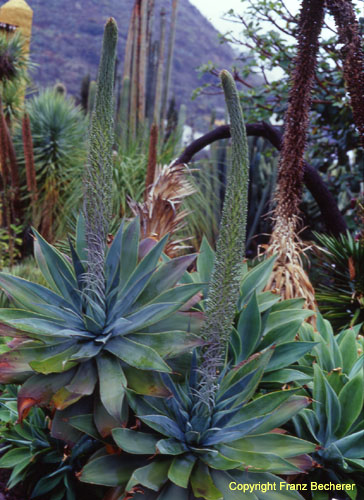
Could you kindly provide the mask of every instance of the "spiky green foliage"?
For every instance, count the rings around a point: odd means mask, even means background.
[[[216,405],[211,413],[197,395],[198,381],[196,376],[197,360],[193,362],[190,375],[184,384],[175,384],[168,375],[163,376],[166,385],[171,393],[171,397],[164,399],[149,397],[141,399],[129,394],[131,404],[137,416],[145,426],[142,432],[119,428],[112,430],[113,439],[125,453],[111,458],[104,455],[96,457],[87,464],[80,477],[82,481],[103,484],[103,474],[108,470],[114,486],[123,486],[126,492],[137,486],[155,491],[153,499],[173,498],[173,494],[176,490],[181,500],[201,498],[215,500],[235,498],[228,485],[232,481],[255,484],[261,481],[279,481],[272,473],[285,474],[296,474],[310,466],[312,461],[305,454],[314,450],[314,445],[287,435],[269,433],[272,429],[279,426],[309,404],[310,399],[295,395],[295,391],[279,391],[251,400],[260,379],[272,355],[272,348],[262,352],[259,356],[219,377],[219,388],[216,393]],[[139,466],[125,479],[116,473],[128,459],[125,454],[139,455]],[[301,498],[295,493],[283,492],[281,498]],[[85,418],[73,420],[75,426],[85,425]],[[239,498],[252,498],[239,491]],[[148,460],[149,455],[156,455]]]
[[[330,320],[335,328],[342,328],[359,324],[364,322],[364,241],[360,239],[356,240],[348,233],[346,235],[342,235],[338,238],[326,235],[315,235],[322,247],[321,255],[322,259],[320,269],[320,282],[317,288],[316,296],[322,313]]]
[[[295,432],[298,437],[315,441],[319,445],[313,457],[318,466],[309,472],[308,479],[323,484],[330,482],[339,483],[355,483],[356,487],[346,498],[358,499],[364,496],[364,408],[363,404],[364,386],[363,370],[364,356],[357,341],[360,325],[343,331],[335,336],[330,323],[318,314],[316,332],[311,326],[306,324],[301,336],[304,340],[315,341],[317,345],[310,354],[305,356],[301,363],[314,368],[313,382],[307,386],[307,394],[313,398],[313,409],[306,409],[293,419]],[[332,497],[329,493],[321,494],[313,491],[313,499],[328,500]]]
[[[29,257],[19,262],[11,268],[6,267],[2,269],[3,272],[40,284],[47,287],[47,284],[33,257]],[[11,303],[10,299],[3,290],[0,290],[0,307],[10,307]]]
[[[244,263],[244,276],[241,283],[234,321],[231,329],[227,359],[230,366],[236,366],[265,349],[274,346],[274,352],[265,370],[260,387],[280,389],[285,383],[297,387],[312,380],[313,373],[312,368],[299,364],[299,359],[314,348],[315,343],[311,341],[304,341],[297,339],[304,320],[312,316],[313,312],[303,308],[304,299],[281,300],[280,296],[269,291],[263,291],[270,276],[275,262],[275,256],[258,263]],[[209,282],[215,255],[205,237],[201,245],[200,253],[197,259],[197,270],[185,277],[185,282]],[[207,291],[205,286],[202,291],[202,299],[195,307],[203,312],[206,302]]]
[[[27,491],[33,499],[45,494],[49,500],[77,500],[81,493],[80,484],[76,477],[76,473],[80,470],[88,456],[100,446],[96,441],[84,435],[73,449],[67,447],[65,442],[51,437],[49,429],[49,418],[41,408],[33,409],[25,421],[21,424],[17,423],[17,386],[8,385],[0,397],[0,439],[2,454],[0,461],[0,468],[12,468],[12,472],[8,482],[8,487],[12,488],[23,480]],[[81,491],[84,495],[93,493],[93,497],[102,498],[97,495],[97,488],[87,488],[83,487]]]
[[[295,340],[303,321],[313,315],[313,311],[303,309],[304,299],[281,300],[280,296],[271,292],[262,292],[274,265],[274,257],[262,262],[246,273],[241,283],[240,294],[237,306],[238,311],[230,337],[230,358],[235,366],[268,347],[274,346],[274,353],[265,371],[267,381],[282,384],[296,380],[301,383],[304,374],[292,371],[299,367],[291,366],[300,358],[314,347],[314,343]]]
[[[167,237],[150,249],[145,241],[139,244],[140,227],[137,219],[125,228],[121,226],[106,255],[103,271],[105,278],[105,300],[101,305],[93,299],[93,292],[88,289],[84,279],[87,246],[83,221],[79,219],[76,246],[70,245],[71,261],[50,245],[35,231],[35,256],[50,289],[4,273],[0,277],[0,284],[19,308],[0,309],[0,335],[23,339],[0,357],[1,383],[24,383],[19,393],[18,402],[19,418],[23,419],[33,405],[47,405],[59,410],[53,424],[53,433],[63,435],[62,420],[67,415],[64,411],[79,401],[78,411],[88,411],[94,405],[95,422],[102,434],[107,434],[111,421],[116,425],[127,420],[127,408],[124,401],[125,391],[128,384],[140,393],[164,393],[158,377],[153,371],[166,372],[171,370],[162,358],[177,354],[201,342],[195,336],[186,334],[186,330],[195,328],[188,316],[173,314],[200,290],[201,285],[193,284],[174,287],[195,257],[186,256],[160,263]],[[149,371],[148,376],[134,369]]]
[[[86,227],[87,253],[87,273],[85,277],[88,286],[94,293],[97,301],[104,300],[105,296],[105,279],[103,273],[103,267],[105,256],[105,246],[109,223],[111,216],[112,163],[112,150],[114,139],[113,107],[114,103],[113,94],[117,38],[117,26],[115,20],[110,18],[105,25],[102,51],[98,74],[95,104],[91,119],[88,158],[86,164],[84,181],[85,185],[84,208]]]
[[[239,287],[242,275],[242,262],[244,255],[248,195],[249,165],[248,147],[244,121],[236,86],[232,76],[226,71],[222,71],[220,75],[231,123],[232,149],[232,163],[228,178],[224,203],[220,226],[220,232],[216,247],[216,254],[213,271],[210,282],[206,310],[206,320],[202,331],[202,335],[208,345],[203,354],[200,368],[201,376],[201,397],[207,402],[212,398],[218,369],[221,365],[235,312],[236,303],[239,293]]]

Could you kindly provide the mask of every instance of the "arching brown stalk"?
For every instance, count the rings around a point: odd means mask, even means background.
[[[291,298],[301,296],[306,297],[306,307],[315,309],[314,290],[302,266],[301,256],[303,251],[303,245],[297,236],[299,207],[302,188],[304,160],[304,155],[311,102],[311,91],[314,79],[317,54],[319,45],[318,41],[324,18],[324,2],[313,0],[303,0],[300,14],[298,40],[298,49],[289,97],[288,107],[285,118],[285,130],[280,158],[274,217],[275,225],[267,251],[268,255],[277,254],[277,260],[267,288],[276,290],[285,298]]]
[[[328,7],[335,20],[339,35],[339,42],[344,44],[341,50],[343,58],[344,77],[350,97],[354,120],[359,132],[362,146],[364,147],[364,54],[362,46],[362,40],[359,29],[359,25],[357,20],[352,2],[349,0],[327,0]]]

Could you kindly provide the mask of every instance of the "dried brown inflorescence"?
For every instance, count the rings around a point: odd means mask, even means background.
[[[31,128],[29,116],[26,112],[23,117],[22,128],[23,143],[24,149],[25,164],[27,187],[28,191],[32,194],[32,202],[36,201],[38,198],[36,176],[33,147],[33,142],[31,132]]]
[[[327,0],[327,5],[335,20],[339,35],[339,42],[344,44],[341,50],[343,59],[344,77],[350,97],[354,120],[359,131],[362,146],[364,147],[364,55],[361,36],[353,5],[350,0]]]
[[[305,307],[312,310],[316,309],[315,292],[307,274],[303,267],[303,260],[304,252],[308,249],[295,233],[295,226],[298,224],[294,218],[288,222],[283,219],[279,218],[276,222],[269,247],[267,251],[270,255],[276,255],[277,259],[273,271],[267,284],[266,289],[280,294],[284,300],[302,297],[306,299]],[[312,321],[312,316],[308,321]]]
[[[185,164],[173,165],[158,167],[155,172],[153,184],[149,185],[147,196],[143,203],[138,203],[129,199],[129,205],[134,215],[140,217],[141,233],[141,238],[152,238],[159,240],[168,233],[170,236],[165,252],[168,256],[172,257],[180,253],[182,249],[187,247],[184,243],[186,240],[177,240],[173,237],[184,225],[184,218],[190,213],[186,210],[181,210],[181,205],[184,199],[194,193],[194,189],[186,177],[189,171]]]
[[[280,159],[274,218],[275,223],[269,246],[267,250],[268,255],[278,255],[268,287],[277,291],[285,298],[306,297],[306,307],[315,309],[314,291],[309,279],[302,266],[301,254],[304,248],[297,235],[299,207],[301,197],[304,163],[304,156],[311,103],[311,92],[314,80],[317,54],[319,46],[319,38],[324,18],[324,2],[313,0],[303,0],[300,16],[298,39],[298,49],[292,81],[287,112],[285,118],[285,129]]]

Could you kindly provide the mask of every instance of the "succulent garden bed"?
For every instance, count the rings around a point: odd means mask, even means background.
[[[60,203],[62,192],[58,177],[35,167],[30,118],[23,116],[24,171],[32,215],[37,227],[30,230],[37,270],[29,280],[12,273],[20,233],[11,218],[22,213],[22,204],[16,188],[19,178],[9,122],[1,106],[0,139],[3,182],[11,179],[13,191],[2,193],[4,220],[9,224],[6,236],[8,272],[0,272],[1,301],[0,324],[0,500],[84,500],[332,500],[359,500],[364,497],[364,378],[363,295],[361,279],[364,227],[355,239],[349,234],[338,239],[319,236],[336,267],[331,284],[321,293],[328,304],[322,308],[331,322],[321,314],[304,262],[305,245],[299,237],[301,191],[305,166],[304,155],[319,39],[325,16],[325,3],[303,0],[297,27],[298,44],[279,163],[270,238],[263,254],[247,261],[246,250],[250,168],[249,145],[239,95],[233,76],[225,69],[219,74],[230,122],[231,149],[218,234],[212,246],[205,235],[195,235],[199,250],[193,254],[182,232],[187,211],[182,209],[183,200],[195,193],[186,164],[157,168],[158,133],[164,129],[152,124],[143,202],[129,201],[132,217],[113,217],[113,196],[118,175],[116,165],[114,84],[118,30],[113,17],[106,22],[98,78],[88,119],[87,156],[82,177],[83,207],[70,222],[67,241],[58,239],[51,208]],[[128,39],[142,62],[147,41],[147,1],[136,1],[132,27],[138,26],[139,39],[131,29]],[[123,129],[123,146],[137,130],[144,112],[144,87],[138,79],[123,86],[138,113],[129,119],[130,130]],[[356,118],[357,92],[350,70],[353,61],[344,60],[345,74]],[[59,95],[55,96],[56,120],[72,115]],[[66,192],[75,179],[60,173]],[[45,174],[45,192],[37,192],[37,181]],[[41,103],[50,111],[51,93]],[[176,21],[177,0],[173,0],[173,23]],[[337,3],[328,1],[337,20]],[[145,77],[145,68],[138,67],[138,78]],[[69,131],[79,132],[72,119]],[[347,33],[339,18],[340,35]]]

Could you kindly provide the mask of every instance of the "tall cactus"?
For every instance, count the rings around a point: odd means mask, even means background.
[[[160,123],[162,96],[163,77],[164,65],[165,42],[166,24],[166,20],[165,18],[166,14],[163,8],[160,13],[160,39],[158,60],[157,73],[156,87],[154,105],[154,120],[159,128]]]
[[[206,343],[200,366],[201,379],[199,392],[202,399],[205,403],[209,404],[216,389],[216,379],[223,360],[234,317],[242,273],[242,261],[244,257],[247,214],[249,172],[249,155],[244,120],[235,83],[230,73],[224,70],[220,75],[231,123],[232,149],[232,164],[229,172],[219,234],[216,247],[216,255],[208,292],[205,323],[202,329],[202,335]]]
[[[140,5],[140,29],[138,45],[139,50],[138,67],[138,128],[143,125],[145,116],[146,81],[147,53],[147,45],[148,39],[147,35],[148,23],[148,0],[141,0]]]
[[[173,0],[172,7],[172,12],[170,34],[169,39],[168,52],[166,72],[165,79],[165,84],[163,94],[161,115],[162,125],[167,113],[167,107],[171,82],[173,60],[173,56],[175,41],[177,22],[178,0]]]
[[[95,105],[91,118],[88,157],[85,168],[85,177],[84,210],[86,230],[88,270],[85,280],[88,288],[95,292],[97,298],[102,300],[104,296],[105,282],[103,270],[105,253],[105,248],[109,222],[111,214],[112,164],[112,148],[114,141],[113,102],[114,72],[116,57],[117,33],[117,26],[114,19],[110,18],[106,24],[104,34],[102,52],[98,75]]]

